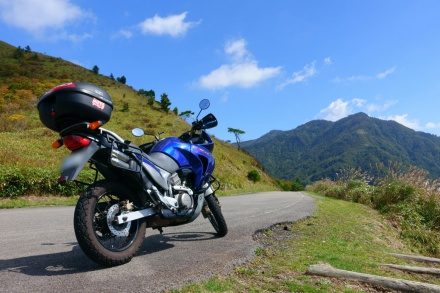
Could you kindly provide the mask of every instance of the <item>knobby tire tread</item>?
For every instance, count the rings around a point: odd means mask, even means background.
[[[98,241],[93,230],[93,218],[88,216],[89,211],[92,211],[99,196],[108,190],[121,188],[105,181],[101,181],[96,185],[85,190],[78,201],[75,209],[74,222],[75,234],[79,245],[87,256],[96,263],[105,266],[118,266],[129,262],[139,249],[145,236],[146,225],[142,218],[139,224],[139,230],[133,245],[126,250],[121,252],[112,252],[105,249]]]
[[[217,200],[214,195],[211,194],[205,198],[211,213],[218,225],[218,230],[214,227],[216,229],[217,233],[218,236],[221,237],[225,236],[228,232],[228,228],[220,207]]]

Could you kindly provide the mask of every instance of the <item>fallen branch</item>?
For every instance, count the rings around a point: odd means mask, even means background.
[[[372,284],[385,286],[385,287],[404,292],[428,292],[426,293],[440,292],[440,286],[418,282],[411,281],[378,276],[366,274],[359,273],[337,269],[327,264],[320,264],[318,265],[313,265],[309,267],[306,273],[308,274],[329,277],[345,278],[352,279]]]
[[[427,257],[423,256],[417,256],[401,254],[391,253],[390,254],[398,258],[413,260],[418,261],[434,263],[440,264],[440,259],[436,258]]]
[[[435,268],[419,267],[408,266],[391,264],[379,264],[379,265],[388,267],[400,270],[407,271],[415,273],[429,274],[436,275],[440,275],[440,269]]]

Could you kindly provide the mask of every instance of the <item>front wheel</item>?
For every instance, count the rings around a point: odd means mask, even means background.
[[[74,224],[75,234],[80,247],[88,257],[98,264],[106,266],[116,266],[129,262],[138,250],[144,239],[146,230],[146,223],[144,219],[140,219],[118,225],[115,221],[115,217],[121,214],[124,210],[131,209],[136,205],[140,206],[139,201],[131,196],[134,193],[120,184],[104,180],[98,182],[84,191],[80,197],[76,206],[74,216]]]
[[[209,196],[205,197],[205,200],[209,208],[209,211],[207,216],[212,225],[216,231],[218,236],[222,237],[226,235],[228,231],[228,228],[225,220],[223,216],[219,202],[215,194],[210,194]]]

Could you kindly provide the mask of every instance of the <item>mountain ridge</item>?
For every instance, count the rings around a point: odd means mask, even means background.
[[[271,175],[281,179],[291,180],[298,178],[308,183],[327,178],[335,179],[337,173],[344,169],[352,167],[366,170],[378,163],[382,163],[386,165],[390,162],[416,166],[429,172],[434,177],[440,177],[440,137],[410,129],[394,121],[384,120],[368,116],[363,111],[346,117],[334,122],[323,120],[313,120],[290,130],[284,131],[274,130],[257,139],[241,142],[242,148],[257,158],[262,165]]]

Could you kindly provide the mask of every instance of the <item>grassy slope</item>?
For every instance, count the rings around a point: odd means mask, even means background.
[[[440,285],[440,279],[434,276],[408,273],[379,266],[380,262],[414,266],[427,266],[419,263],[394,258],[388,253],[423,254],[423,251],[419,251],[401,239],[397,230],[393,228],[387,220],[376,211],[364,205],[318,196],[316,200],[318,208],[312,217],[304,219],[295,223],[285,223],[276,225],[255,236],[256,240],[262,245],[255,252],[255,258],[247,264],[236,268],[229,274],[216,276],[207,281],[186,286],[180,290],[173,291],[174,293],[181,292],[360,292],[391,292],[382,287],[370,285],[352,280],[311,276],[306,274],[307,268],[321,262],[327,263],[336,268],[356,272],[409,280],[429,283]]]
[[[26,53],[20,61],[12,57],[16,48],[0,41],[0,66],[2,71],[0,75],[0,88],[4,94],[1,100],[0,125],[4,127],[0,135],[0,166],[14,166],[20,168],[28,167],[52,170],[56,171],[63,157],[69,153],[65,147],[54,151],[50,145],[57,138],[57,134],[45,128],[39,120],[37,111],[35,106],[38,99],[45,91],[56,85],[70,81],[81,81],[93,83],[105,89],[111,96],[115,105],[111,119],[104,127],[118,133],[121,137],[133,140],[136,144],[152,140],[152,137],[134,138],[131,134],[132,127],[142,127],[146,132],[155,133],[161,130],[165,132],[161,137],[178,135],[173,127],[178,117],[172,112],[166,113],[160,109],[157,103],[152,107],[148,106],[146,98],[140,95],[132,88],[76,65],[62,60],[41,54],[31,53]],[[226,194],[277,189],[273,179],[261,170],[258,163],[254,158],[236,150],[236,148],[217,139],[214,154],[216,158],[217,167],[214,174],[223,184],[221,193]],[[247,179],[247,173],[253,169],[257,169],[262,175],[261,182],[254,184]],[[14,96],[21,90],[29,90],[33,96],[26,103],[22,103],[21,97]],[[125,103],[129,104],[128,112],[121,112]],[[158,100],[161,93],[156,93]],[[172,103],[174,97],[169,97]],[[210,109],[214,114],[216,109]],[[183,127],[180,121],[180,130]]]

